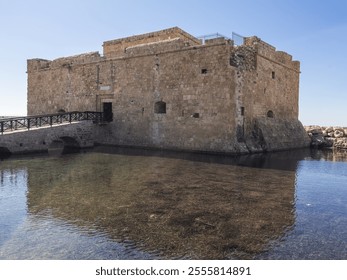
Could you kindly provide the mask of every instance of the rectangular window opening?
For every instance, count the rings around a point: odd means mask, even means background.
[[[204,68],[202,69],[201,70],[201,74],[207,74],[208,72],[209,71],[205,68]]]
[[[272,71],[272,79],[275,79],[275,73],[276,72]]]

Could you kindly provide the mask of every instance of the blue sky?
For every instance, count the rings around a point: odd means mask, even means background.
[[[335,125],[347,126],[347,74],[347,1],[276,0],[214,0],[210,1],[200,0],[170,0],[166,1],[114,0],[61,0],[57,1],[39,0],[0,0],[0,44],[1,48],[0,57],[1,64],[0,73],[0,115],[25,115],[27,86],[26,77],[26,60],[32,58],[54,59],[60,57],[95,51],[102,53],[102,42],[109,40],[177,26],[195,36],[219,32],[229,37],[233,31],[244,36],[257,36],[281,50],[290,53],[295,60],[301,61],[300,99],[300,119],[304,124]]]

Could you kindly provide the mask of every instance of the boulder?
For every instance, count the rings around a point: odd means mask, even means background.
[[[333,146],[333,141],[332,141],[329,139],[325,138],[322,134],[317,134],[319,135],[312,135],[311,138],[311,146],[316,148],[331,147]]]
[[[326,133],[329,133],[334,131],[333,127],[329,126],[331,127],[328,127],[325,129]]]
[[[342,138],[344,136],[344,132],[343,129],[338,129],[334,130],[334,137],[337,138]]]
[[[336,139],[335,144],[334,142],[334,147],[339,148],[346,149],[347,147],[347,138],[345,137],[343,138]]]
[[[318,134],[322,134],[322,128],[319,126],[306,126],[305,129],[307,133],[310,133],[314,135]]]

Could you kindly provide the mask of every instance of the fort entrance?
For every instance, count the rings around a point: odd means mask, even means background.
[[[103,120],[106,122],[112,122],[113,120],[112,103],[113,102],[103,102]]]

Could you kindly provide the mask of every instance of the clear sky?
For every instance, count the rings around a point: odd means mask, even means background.
[[[26,97],[27,91],[26,60],[32,58],[52,59],[94,51],[102,52],[102,43],[108,40],[155,31],[176,26],[195,36],[218,32],[229,37],[233,31],[244,36],[257,36],[279,49],[292,55],[293,59],[301,61],[300,102],[300,119],[304,124],[335,125],[347,126],[347,77],[346,73],[347,59],[347,0],[339,0],[320,1],[314,0],[185,0],[121,0],[60,0],[56,1],[42,0],[0,0],[0,48],[0,115],[26,115]]]

